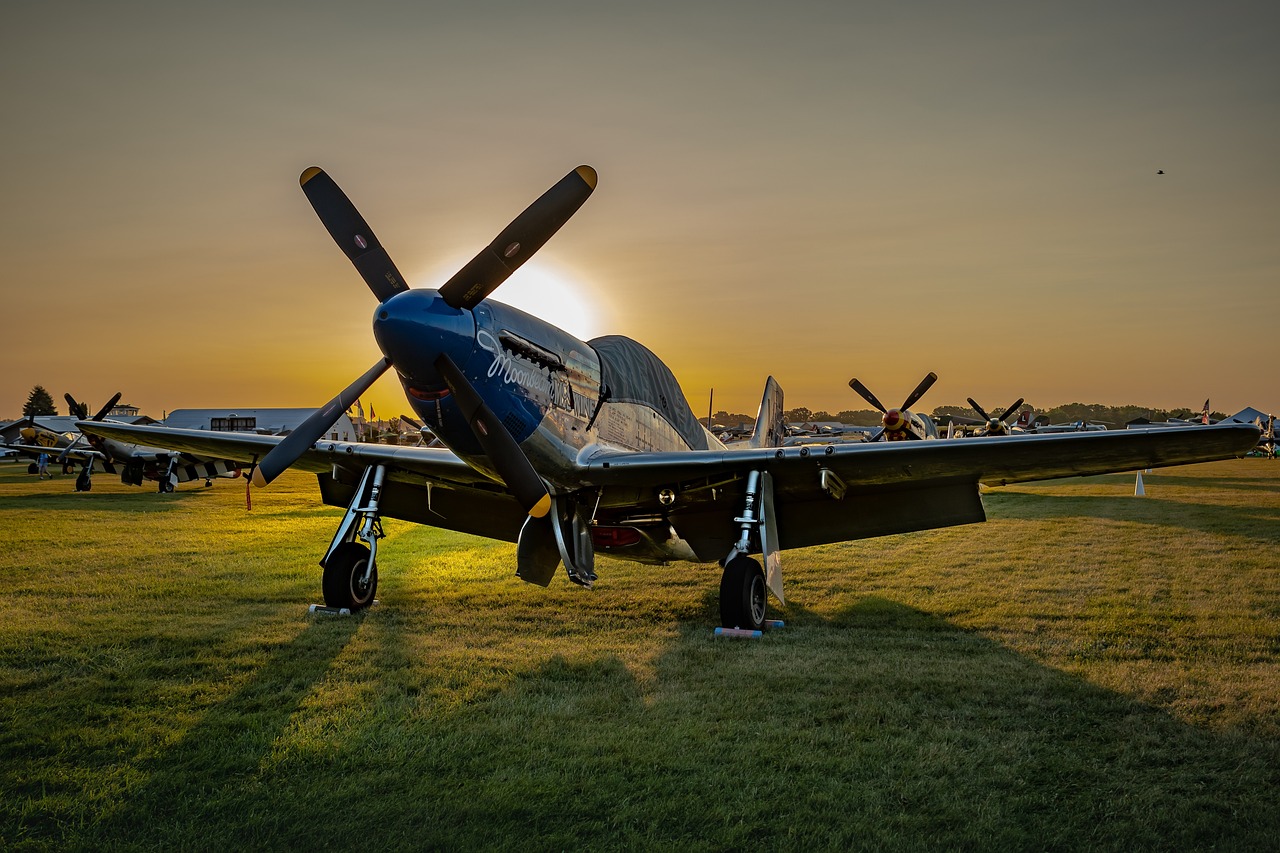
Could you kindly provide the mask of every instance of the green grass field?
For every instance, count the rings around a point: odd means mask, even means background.
[[[989,523],[785,553],[789,606],[771,611],[789,625],[759,641],[715,639],[717,567],[645,567],[601,559],[597,588],[583,591],[560,577],[545,591],[514,578],[514,547],[390,520],[380,552],[380,605],[357,618],[308,617],[306,604],[320,600],[318,564],[340,512],[320,505],[313,477],[289,474],[245,509],[243,480],[160,495],[97,476],[92,493],[74,494],[71,477],[41,483],[16,464],[0,464],[0,838],[0,849],[899,849],[1277,850],[1280,833],[1280,462],[1247,459],[1147,474],[1147,498],[1135,498],[1132,473],[988,491]]]

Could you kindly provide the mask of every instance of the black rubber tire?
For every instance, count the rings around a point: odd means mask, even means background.
[[[376,563],[372,569],[367,586],[360,586],[359,579],[363,576],[370,552],[368,546],[355,542],[348,542],[339,546],[329,558],[325,564],[322,584],[325,603],[328,607],[349,609],[353,612],[368,607],[374,600],[378,580]]]
[[[87,474],[87,472],[82,472],[77,478],[75,484],[75,490],[78,492],[87,492],[91,490],[92,486],[91,478]]]
[[[727,628],[737,628],[762,631],[766,615],[767,589],[762,568],[756,560],[740,554],[724,567],[720,589],[720,605],[722,625]]]
[[[175,489],[174,483],[166,477],[164,477],[158,481],[158,492],[164,494],[172,493]]]
[[[37,462],[29,463],[27,474],[39,474],[39,467]]]

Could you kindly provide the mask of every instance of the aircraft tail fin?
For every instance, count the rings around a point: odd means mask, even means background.
[[[783,391],[774,378],[770,375],[766,382],[754,430],[748,442],[750,448],[777,447],[782,445],[786,432],[783,417]]]

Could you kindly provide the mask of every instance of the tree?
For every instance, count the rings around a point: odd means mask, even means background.
[[[27,401],[23,406],[22,413],[24,417],[37,416],[52,416],[57,414],[53,399],[46,389],[40,385],[36,385],[31,391]]]
[[[843,410],[837,414],[836,419],[840,422],[848,425],[869,426],[873,426],[881,424],[882,414],[878,411],[867,409],[861,410]]]

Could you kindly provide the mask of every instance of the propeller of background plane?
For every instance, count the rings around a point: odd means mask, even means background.
[[[103,421],[108,413],[115,407],[122,395],[121,391],[117,392],[91,419],[88,414],[87,405],[76,401],[69,393],[64,393],[64,398],[68,405],[70,414],[81,420]],[[59,462],[65,462],[68,453],[83,440],[96,449],[102,451],[103,440],[97,437],[89,436],[82,433],[63,450],[59,458]]]
[[[923,439],[924,436],[916,433],[906,412],[914,403],[918,401],[937,380],[937,374],[931,371],[908,396],[901,406],[895,409],[887,409],[864,384],[854,377],[849,382],[849,386],[872,406],[883,414],[881,427],[867,441],[875,441],[884,438],[890,433],[909,439]]]
[[[456,309],[473,310],[552,237],[589,197],[598,182],[595,170],[585,164],[570,172],[523,211],[492,242],[437,290],[445,303]],[[302,173],[300,183],[319,218],[381,303],[410,288],[351,200],[323,170],[313,166]],[[528,514],[539,519],[547,514],[551,503],[548,489],[519,446],[451,358],[442,353],[435,365],[497,472]],[[252,478],[255,485],[264,486],[276,478],[332,427],[341,414],[385,372],[392,362],[384,357],[331,401],[297,426],[286,438],[258,462]]]
[[[68,404],[70,413],[74,415],[81,420],[92,420],[101,422],[115,406],[123,394],[118,392],[90,419],[86,404],[77,402],[70,394],[64,394],[64,398]]]
[[[977,414],[987,422],[987,426],[976,434],[980,436],[999,435],[1006,435],[1008,426],[1007,422],[1010,416],[1015,414],[1024,402],[1024,398],[1020,398],[997,417],[990,417],[971,396],[967,401]]]

